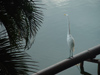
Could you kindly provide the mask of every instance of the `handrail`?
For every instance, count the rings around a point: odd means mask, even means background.
[[[92,48],[82,52],[76,55],[75,55],[71,58],[66,59],[59,62],[49,67],[39,71],[39,72],[32,74],[33,75],[54,75],[60,72],[73,66],[79,63],[88,59],[91,59],[96,57],[96,55],[100,54],[100,45],[96,46]]]

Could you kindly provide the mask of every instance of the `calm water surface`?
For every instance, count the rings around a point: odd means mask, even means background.
[[[36,37],[35,43],[33,45],[29,51],[27,51],[32,57],[34,60],[38,61],[39,68],[40,70],[45,68],[58,62],[65,59],[69,56],[69,52],[66,40],[67,32],[67,20],[64,14],[68,13],[70,17],[71,27],[71,33],[73,36],[75,40],[75,50],[74,54],[76,54],[83,51],[88,49],[99,44],[100,44],[100,0],[42,0],[40,1],[44,4],[47,4],[43,7],[47,9],[43,11],[44,13],[44,21],[41,28],[40,29]],[[97,64],[86,62],[85,62],[84,66],[86,71],[92,75],[97,75]],[[79,71],[76,66],[74,66],[56,75],[81,75]],[[100,56],[96,57],[99,58]]]

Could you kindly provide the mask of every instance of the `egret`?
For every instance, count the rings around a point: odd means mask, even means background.
[[[68,14],[64,14],[67,18],[67,42],[70,52],[69,58],[72,57],[73,57],[73,53],[75,45],[74,40],[74,39],[71,34],[70,31],[70,22]]]

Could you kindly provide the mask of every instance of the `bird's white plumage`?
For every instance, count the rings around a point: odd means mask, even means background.
[[[67,43],[70,49],[70,50],[74,51],[74,45],[75,47],[74,40],[74,39],[70,33],[68,36],[67,34]]]
[[[70,33],[70,23],[68,14],[63,14],[67,16],[67,23],[68,21],[67,26],[68,30],[67,35],[67,43],[70,50],[70,56],[68,57],[73,57],[73,53],[75,45],[74,43],[74,39]]]

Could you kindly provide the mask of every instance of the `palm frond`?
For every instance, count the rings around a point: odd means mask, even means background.
[[[9,40],[6,36],[6,38],[3,37],[4,34],[0,36],[0,75],[29,75],[30,72],[34,73],[37,69],[36,68],[35,62],[36,63],[35,61],[32,61],[31,57],[26,53],[24,52],[26,51],[21,50],[17,50],[18,48],[15,47],[17,46],[14,46],[10,45]],[[18,45],[19,46],[19,49],[21,49],[22,47]],[[4,32],[6,31],[2,31],[1,34]]]
[[[12,45],[13,45],[17,46],[16,42],[18,43],[19,40],[23,41],[24,39],[25,43],[25,49],[29,49],[31,45],[30,40],[35,38],[35,36],[39,28],[39,25],[40,27],[43,20],[43,15],[41,10],[42,8],[38,6],[41,6],[37,4],[40,2],[36,2],[32,0],[28,1],[30,0],[9,0],[11,1],[5,0],[1,0],[0,3],[0,22],[2,22],[4,26],[5,27],[9,37],[10,43]]]

